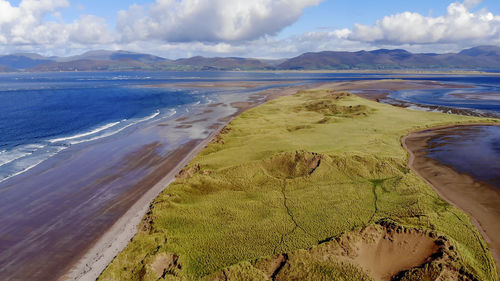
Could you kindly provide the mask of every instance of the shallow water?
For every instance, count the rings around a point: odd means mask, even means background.
[[[500,126],[468,126],[466,127],[458,127],[442,130],[440,130],[438,135],[430,139],[427,151],[427,157],[434,159],[441,163],[450,167],[459,172],[468,174],[480,181],[485,182],[500,188]]]
[[[436,81],[460,83],[459,85],[471,88],[445,89],[406,90],[392,92],[389,96],[390,99],[406,102],[417,105],[413,108],[425,109],[421,106],[441,107],[468,110],[479,114],[483,113],[498,117],[500,118],[500,77],[436,77]]]

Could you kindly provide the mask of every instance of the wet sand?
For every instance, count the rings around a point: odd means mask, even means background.
[[[137,226],[140,222],[147,211],[149,205],[152,200],[157,197],[159,193],[175,179],[175,175],[208,143],[209,138],[202,141],[196,140],[191,141],[172,153],[162,161],[162,165],[149,176],[140,183],[141,189],[148,191],[139,194],[133,194],[125,197],[139,198],[118,221],[116,221],[86,253],[78,258],[76,263],[69,272],[58,280],[95,280],[118,253],[125,247],[135,234]],[[148,155],[138,151],[137,156],[149,162]],[[120,203],[130,206],[126,200]]]
[[[460,173],[449,167],[427,156],[426,150],[430,139],[434,137],[449,134],[449,131],[461,127],[454,124],[454,126],[439,127],[424,131],[411,133],[402,139],[403,145],[410,155],[409,160],[409,165],[412,170],[429,184],[444,199],[454,206],[462,210],[470,216],[472,220],[481,232],[491,248],[492,253],[497,263],[497,269],[500,269],[500,225],[499,221],[500,215],[500,187],[494,186],[478,180],[466,174]],[[463,126],[473,126],[469,124]]]

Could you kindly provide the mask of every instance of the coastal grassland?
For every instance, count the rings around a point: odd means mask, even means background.
[[[470,122],[497,122],[489,119],[408,110],[366,100],[349,94],[322,90],[310,90],[274,100],[245,112],[233,120],[183,171],[177,181],[172,184],[154,201],[137,234],[123,252],[118,255],[101,276],[99,280],[198,280],[202,279],[225,280],[286,280],[295,276],[301,280],[371,280],[364,269],[354,263],[321,259],[303,251],[327,244],[347,233],[358,231],[377,224],[393,224],[407,228],[434,232],[447,238],[459,256],[451,262],[457,269],[481,280],[498,280],[494,262],[480,234],[466,215],[444,201],[407,167],[408,155],[401,145],[401,138],[410,132],[434,126]],[[287,252],[289,277],[274,272],[271,277],[259,266],[266,257],[273,257]],[[432,270],[427,268],[406,273],[418,275]],[[222,271],[224,278],[217,279]]]

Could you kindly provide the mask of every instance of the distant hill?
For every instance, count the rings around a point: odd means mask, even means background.
[[[101,61],[107,61],[128,60],[132,60],[144,63],[155,63],[165,61],[168,59],[152,55],[125,51],[114,51],[98,50],[96,51],[90,51],[85,53],[81,55],[63,58],[56,58],[55,61],[60,62],[66,62],[86,60]]]
[[[270,60],[233,57],[221,57],[209,58],[200,56],[171,60],[152,55],[125,51],[111,51],[101,50],[87,52],[81,55],[68,57],[46,57],[36,54],[23,53],[0,56],[0,72],[23,71],[33,72],[76,71],[139,71],[143,70],[158,71],[231,71],[268,70],[360,70],[433,69],[500,69],[500,47],[494,46],[480,46],[455,53],[438,54],[432,53],[413,53],[400,49],[382,49],[370,51],[346,52],[325,51],[305,53],[299,56],[288,59]]]
[[[11,69],[15,70],[19,70],[28,69],[35,66],[46,63],[51,62],[51,60],[45,57],[43,57],[37,54],[23,54],[13,54],[4,56],[0,56],[0,64]]]
[[[142,63],[138,61],[134,60],[117,60],[113,61],[109,60],[98,60],[80,59],[72,61],[64,62],[52,62],[39,65],[33,67],[28,69],[28,71],[35,72],[57,72],[64,71],[62,72],[79,71],[121,71],[144,70],[149,70],[153,69],[150,65]]]
[[[334,70],[351,69],[473,69],[496,68],[500,68],[500,47],[490,46],[484,46],[465,50],[457,54],[435,54],[431,53],[425,54],[414,54],[401,49],[391,50],[383,49],[371,51],[347,52],[335,52],[329,51],[313,53],[306,53],[294,58],[288,60],[277,66],[278,69],[287,70],[326,70],[330,69]]]
[[[10,67],[4,65],[0,65],[0,73],[3,72],[16,72],[16,70]]]
[[[270,65],[257,59],[246,58],[230,57],[225,57],[207,58],[199,56],[189,58],[176,60],[168,64],[176,68],[192,70],[259,70],[268,69],[272,67]]]

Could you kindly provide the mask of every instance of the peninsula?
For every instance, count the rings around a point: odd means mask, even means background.
[[[401,139],[412,132],[445,125],[479,123],[499,123],[497,119],[415,111],[379,103],[350,94],[338,84],[327,84],[317,89],[300,91],[293,95],[279,98],[242,113],[226,126],[178,175],[176,181],[169,186],[153,201],[134,238],[100,276],[99,280],[371,280],[499,280],[495,261],[481,233],[466,214],[443,199],[408,166],[409,154],[402,146]]]

